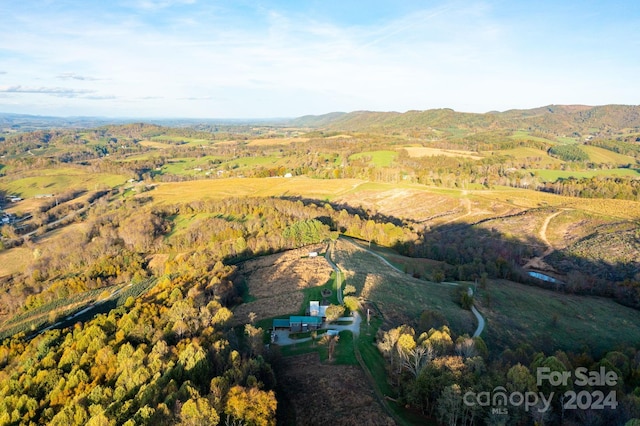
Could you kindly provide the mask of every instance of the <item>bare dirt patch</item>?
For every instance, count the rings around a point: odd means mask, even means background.
[[[317,352],[298,356],[284,358],[278,370],[278,377],[281,394],[278,398],[283,402],[281,406],[289,419],[295,419],[294,424],[317,425],[395,425],[394,421],[386,415],[375,396],[373,390],[369,388],[367,380],[362,370],[356,366],[321,364]]]

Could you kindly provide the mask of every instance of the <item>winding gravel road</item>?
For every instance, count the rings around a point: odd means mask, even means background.
[[[485,320],[477,309],[472,304],[471,311],[474,315],[478,321],[478,325],[472,337],[479,337],[483,331],[485,327]],[[400,273],[405,274],[405,272],[399,269],[392,264],[383,257],[377,253],[367,248],[358,245],[349,239],[344,239],[357,247],[364,249],[365,251],[381,260],[382,262]],[[443,282],[441,283],[444,284],[454,286],[459,286],[459,283]],[[470,295],[473,296],[473,291],[470,287],[468,290]]]

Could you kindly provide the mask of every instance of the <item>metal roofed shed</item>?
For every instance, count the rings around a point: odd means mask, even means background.
[[[290,324],[290,330],[293,332],[298,332],[302,331],[315,330],[319,328],[322,324],[322,317],[302,316],[291,316],[289,320]]]
[[[289,329],[290,327],[290,320],[288,319],[274,319],[273,322],[273,328],[274,330],[279,329]]]

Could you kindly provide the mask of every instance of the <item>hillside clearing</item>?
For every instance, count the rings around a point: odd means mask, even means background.
[[[282,367],[278,371],[279,385],[285,397],[284,411],[292,424],[311,424],[320,425],[324,424],[343,425],[352,424],[381,425],[395,425],[394,421],[385,414],[367,380],[364,373],[358,366],[325,364],[320,362],[318,354],[314,353],[284,358]],[[305,389],[310,391],[300,391]]]
[[[208,198],[213,199],[220,199],[228,197],[269,196],[300,196],[321,199],[331,199],[358,186],[365,181],[354,179],[338,179],[328,180],[312,179],[304,177],[296,177],[292,178],[235,178],[200,180],[194,181],[161,183],[157,184],[154,190],[143,194],[143,196],[152,196],[154,200],[163,203],[190,202]]]
[[[234,316],[232,323],[237,324],[246,323],[249,312],[255,312],[257,320],[290,314],[295,314],[299,312],[305,299],[304,290],[325,285],[328,281],[333,270],[323,257],[306,257],[310,251],[318,251],[322,246],[311,246],[285,252],[261,257],[244,262],[239,267],[239,272],[245,284],[246,297],[249,301],[238,306],[234,310]]]
[[[593,297],[570,295],[503,280],[489,281],[488,290],[480,290],[477,305],[487,320],[485,339],[490,346],[503,348],[516,347],[521,343],[530,342],[540,342],[543,348],[569,350],[579,352],[585,350],[600,353],[622,345],[633,346],[640,340],[640,328],[639,315],[636,310],[622,306],[609,299]]]
[[[442,155],[452,157],[462,157],[477,160],[484,158],[485,157],[480,156],[477,152],[461,150],[446,150],[437,148],[423,147],[404,147],[410,157],[418,157],[433,156]]]
[[[438,311],[446,317],[454,331],[459,334],[467,333],[471,335],[475,328],[475,319],[470,311],[463,310],[453,301],[451,285],[420,280],[399,272],[385,264],[374,255],[359,247],[343,239],[339,239],[336,243],[333,253],[333,260],[345,274],[345,283],[353,285],[357,290],[356,295],[360,296],[375,303],[382,313],[389,328],[403,324],[415,324],[424,310],[433,310]]]

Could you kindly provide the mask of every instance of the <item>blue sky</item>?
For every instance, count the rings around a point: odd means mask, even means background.
[[[447,107],[460,111],[481,112],[557,104],[640,104],[640,3],[636,1],[528,1],[506,0],[467,1],[299,0],[292,1],[142,0],[20,0],[0,2],[3,29],[0,33],[0,112],[57,115],[92,115],[120,117],[267,118],[356,110],[403,111]]]

